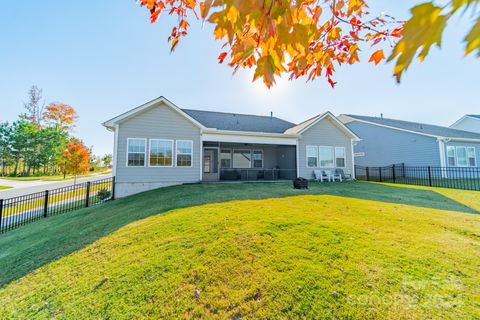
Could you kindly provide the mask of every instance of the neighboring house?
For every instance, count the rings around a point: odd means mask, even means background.
[[[480,133],[480,115],[476,115],[470,114],[464,116],[457,121],[449,127],[456,129],[478,133]]]
[[[116,178],[116,195],[121,196],[170,185],[208,181],[293,179],[298,176],[313,179],[313,170],[322,168],[333,170],[340,167],[347,174],[354,175],[353,144],[359,141],[358,137],[329,112],[314,117],[298,125],[272,116],[260,116],[195,110],[181,109],[163,97],[160,97],[103,123],[105,127],[114,132],[114,151],[113,174]]]
[[[480,134],[434,125],[376,117],[352,115],[340,115],[339,119],[351,130],[362,139],[354,146],[355,156],[355,164],[363,166],[386,166],[403,163],[407,166],[463,167],[477,167],[480,163]]]

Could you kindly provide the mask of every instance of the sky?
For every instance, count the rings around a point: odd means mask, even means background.
[[[213,40],[211,27],[194,21],[189,35],[181,41],[174,53],[170,54],[167,39],[173,20],[163,15],[157,24],[150,24],[148,11],[131,0],[90,0],[80,1],[44,0],[40,1],[5,1],[0,10],[0,121],[14,121],[23,110],[23,103],[27,98],[27,91],[34,84],[43,89],[44,102],[60,101],[74,106],[80,117],[75,132],[98,155],[113,152],[113,134],[100,125],[104,121],[162,95],[180,107],[207,110],[268,115],[273,112],[275,116],[297,123],[328,110],[337,115],[343,113],[380,116],[449,126],[464,114],[480,112],[480,58],[464,57],[462,41],[471,23],[471,17],[467,15],[452,21],[446,31],[441,51],[435,48],[422,64],[413,63],[398,86],[392,76],[393,64],[383,64],[376,67],[368,62],[369,52],[363,52],[361,64],[338,67],[335,76],[338,85],[333,89],[322,78],[309,83],[302,79],[291,81],[280,79],[275,87],[269,90],[259,81],[252,83],[252,70],[243,70],[234,75],[230,67],[216,63],[221,44]],[[386,12],[400,19],[409,18],[409,8],[419,1],[369,0],[372,13]]]

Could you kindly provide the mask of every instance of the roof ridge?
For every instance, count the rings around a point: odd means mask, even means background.
[[[220,111],[204,110],[196,109],[184,108],[180,108],[181,110],[205,112],[213,113],[226,114],[232,115],[249,116],[259,117],[268,118],[273,118],[287,122],[293,124],[295,124],[289,121],[275,116],[261,115],[254,114],[240,113],[228,112]]]

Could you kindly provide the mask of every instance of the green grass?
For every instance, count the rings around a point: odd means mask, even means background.
[[[433,202],[452,204],[431,190],[414,190],[420,199],[427,194],[433,205],[421,207],[403,204],[359,199],[372,197],[373,193],[383,192],[396,193],[397,200],[410,193],[410,189],[363,183],[317,185],[311,192],[319,195],[299,195],[276,199],[237,201],[210,204],[174,210],[166,214],[153,216],[130,224],[72,254],[50,263],[0,290],[0,318],[49,319],[53,318],[110,319],[151,318],[231,318],[415,319],[436,318],[474,319],[480,317],[480,299],[478,263],[480,259],[480,215],[434,209]],[[183,190],[181,204],[189,205],[185,198],[207,201],[223,200],[218,195],[228,193],[226,187],[231,187],[238,197],[243,190],[265,198],[268,187],[287,193],[287,184],[249,184],[249,185],[177,187],[136,196],[137,205],[131,202],[132,198],[117,201],[96,208],[111,208],[111,218],[118,216],[124,208],[131,214],[145,210],[137,203],[147,200],[152,206]],[[68,228],[65,220],[52,217],[50,223]],[[84,210],[75,214],[85,219],[93,210]],[[70,234],[82,233],[82,229],[70,229]],[[330,195],[341,191],[344,196]],[[68,236],[59,246],[71,240]]]
[[[480,207],[477,192],[387,185],[361,182],[315,184],[307,191],[292,190],[290,183],[203,184],[172,187],[148,192],[33,223],[0,236],[0,304],[0,318],[76,318],[188,317],[266,317],[421,318],[425,316],[448,317],[461,309],[460,317],[473,318],[479,316],[478,271],[480,240],[480,217],[476,214]],[[401,304],[360,305],[364,299],[370,301],[399,295],[414,302],[413,312]],[[161,215],[156,214],[174,209],[233,200],[283,198],[261,202],[251,201],[194,207]],[[438,299],[441,306],[432,312],[432,299]],[[199,300],[192,297],[195,287],[202,291]]]
[[[72,180],[76,177],[72,175],[66,175],[65,179],[63,175],[64,174],[60,175],[54,175],[32,176],[4,176],[0,177],[0,179],[22,181],[60,181]],[[77,176],[77,179],[94,176],[99,174],[103,174],[106,173],[106,169],[105,171],[96,171],[96,172]]]
[[[8,189],[12,187],[6,186],[0,186],[0,190],[4,189]]]

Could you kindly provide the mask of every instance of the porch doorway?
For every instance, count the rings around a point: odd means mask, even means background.
[[[203,161],[202,166],[203,170],[203,181],[219,181],[219,158],[218,156],[219,152],[219,148],[208,147],[203,149]]]

